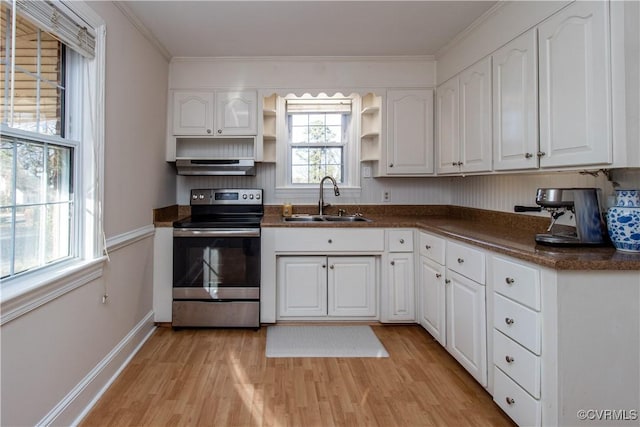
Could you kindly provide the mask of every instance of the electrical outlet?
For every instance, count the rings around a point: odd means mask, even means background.
[[[364,166],[362,169],[362,173],[364,178],[371,178],[372,174],[371,167],[369,166]]]
[[[390,202],[391,198],[390,194],[390,190],[384,190],[383,192],[382,201],[385,202]]]

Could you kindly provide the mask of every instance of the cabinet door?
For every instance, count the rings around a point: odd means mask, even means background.
[[[413,253],[391,253],[388,258],[387,275],[387,291],[386,312],[385,321],[415,321],[415,302],[414,279],[414,270]]]
[[[376,302],[376,294],[375,257],[371,256],[363,257],[328,257],[328,264],[328,316],[373,316],[377,315]]]
[[[173,97],[173,135],[213,135],[214,99],[214,94],[211,92],[174,92]]]
[[[280,317],[297,316],[327,316],[327,286],[326,257],[311,256],[313,257],[278,257],[277,262],[277,276],[278,312]]]
[[[257,93],[254,91],[220,91],[216,93],[216,135],[257,135]]]
[[[441,345],[446,346],[446,331],[445,304],[446,300],[445,289],[445,267],[430,260],[425,256],[420,256],[419,305],[419,322]]]
[[[389,90],[387,94],[387,174],[433,174],[433,90]]]
[[[448,281],[447,290],[447,349],[458,362],[481,384],[486,387],[487,383],[486,319],[485,287],[452,271],[447,270]]]
[[[540,160],[540,167],[553,167],[612,163],[611,93],[608,12],[608,2],[576,2],[553,16],[539,26],[540,150],[545,153]]]
[[[490,171],[492,164],[492,124],[491,91],[491,57],[487,57],[464,71],[459,75],[459,84],[460,96],[459,111],[460,129],[459,133],[461,150],[460,156],[461,170],[465,172],[473,172]]]
[[[437,143],[437,170],[438,174],[454,173],[460,172],[460,168],[458,163],[460,159],[459,122],[459,80],[457,76],[440,85],[437,89],[436,102],[436,117],[437,123],[436,127]]]
[[[494,170],[535,169],[538,167],[538,96],[537,77],[538,73],[537,60],[537,34],[535,28],[522,35],[495,52],[493,56],[493,133],[494,144],[493,151],[494,161],[493,166]]]

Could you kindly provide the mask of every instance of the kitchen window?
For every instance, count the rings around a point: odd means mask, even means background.
[[[332,176],[345,191],[359,189],[358,170],[358,147],[356,135],[357,115],[353,116],[352,111],[359,104],[359,97],[337,95],[332,97],[307,95],[300,97],[290,95],[284,98],[285,113],[286,149],[279,149],[277,165],[282,169],[278,175],[278,192],[289,197],[317,197],[318,184],[324,176]]]
[[[90,261],[101,256],[101,224],[99,213],[101,186],[103,122],[101,118],[103,81],[99,77],[103,72],[103,63],[96,58],[96,30],[74,11],[82,8],[82,3],[71,6],[46,1],[30,2],[17,0],[13,2],[3,2],[0,6],[1,19],[0,76],[3,82],[0,91],[0,237],[0,277],[2,281],[3,299],[18,292],[21,284],[43,272],[50,277],[62,270],[68,271],[71,264]]]

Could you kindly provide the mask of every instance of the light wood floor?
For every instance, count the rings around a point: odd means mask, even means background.
[[[491,396],[482,389],[428,333],[418,326],[390,326],[376,325],[372,328],[389,353],[389,358],[265,358],[266,326],[258,330],[207,329],[174,331],[166,327],[158,329],[84,420],[80,426],[323,426],[513,426],[511,422],[492,401]]]

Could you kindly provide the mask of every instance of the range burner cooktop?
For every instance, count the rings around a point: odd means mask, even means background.
[[[264,212],[262,196],[262,189],[197,189],[191,191],[190,199],[191,211],[191,216],[173,223],[174,228],[258,228]]]

